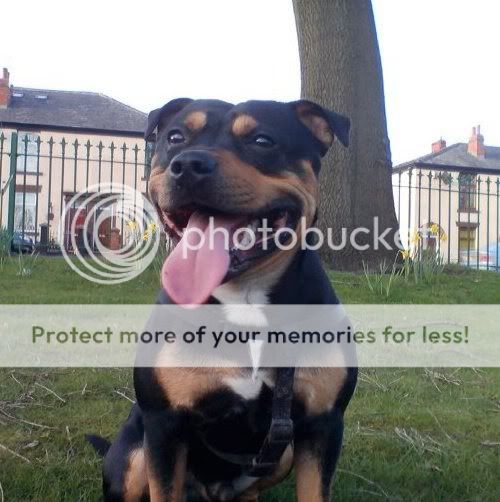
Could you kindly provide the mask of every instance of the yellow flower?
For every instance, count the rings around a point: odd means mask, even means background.
[[[420,232],[417,229],[412,236],[411,241],[412,244],[416,244],[420,242],[421,238]]]
[[[434,224],[430,225],[429,229],[432,234],[437,235],[439,234],[439,226],[437,224]]]
[[[400,252],[404,260],[407,260],[410,256],[410,251],[408,250],[400,250]]]
[[[440,240],[443,242],[447,240],[447,236],[444,230],[442,230],[440,236]]]
[[[150,233],[149,230],[146,230],[143,235],[143,239],[144,241],[148,241],[150,237]]]
[[[148,225],[147,230],[148,231],[151,233],[155,233],[157,229],[157,227],[156,223],[153,222]]]
[[[138,224],[137,223],[135,220],[132,220],[127,222],[127,226],[130,230],[134,230],[136,229]]]

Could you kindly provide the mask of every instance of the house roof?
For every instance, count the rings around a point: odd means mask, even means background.
[[[0,126],[7,125],[39,127],[60,130],[89,130],[115,134],[126,134],[142,136],[144,132],[147,118],[146,114],[114,99],[99,93],[51,90],[16,87],[11,87],[11,100],[8,107],[0,109]]]
[[[479,158],[467,153],[468,144],[464,143],[457,143],[444,148],[438,152],[429,154],[395,166],[394,170],[400,171],[411,167],[453,170],[459,170],[490,173],[500,173],[500,147],[484,146],[485,152],[484,158]]]

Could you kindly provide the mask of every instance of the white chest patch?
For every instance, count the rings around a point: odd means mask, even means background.
[[[248,304],[249,305],[243,304],[239,305],[235,304],[224,304],[223,309],[227,321],[238,325],[259,327],[263,327],[267,326],[267,319],[260,305]]]
[[[233,391],[241,396],[245,399],[252,399],[258,396],[264,383],[270,387],[274,387],[274,381],[273,379],[267,370],[254,370],[253,374],[248,374],[248,376],[236,377],[230,377],[223,380]]]
[[[226,320],[231,323],[248,327],[251,326],[261,328],[268,326],[268,320],[263,310],[263,306],[268,304],[268,292],[270,287],[253,281],[249,281],[242,286],[230,281],[217,287],[212,294],[217,300],[223,304],[222,309]],[[258,396],[262,383],[257,377],[263,347],[263,343],[260,339],[249,343],[249,348],[252,364],[253,372],[248,384],[246,379],[233,379],[227,384],[232,387],[235,392],[248,399]]]
[[[230,281],[219,286],[213,291],[212,295],[223,304],[234,304],[238,305],[245,304],[268,304],[268,293],[267,288],[264,288],[251,282],[242,286]]]
[[[256,398],[259,394],[262,387],[263,383],[262,379],[258,378],[253,379],[252,377],[244,378],[232,377],[224,380],[224,381],[234,392],[238,394],[245,399],[252,399]]]

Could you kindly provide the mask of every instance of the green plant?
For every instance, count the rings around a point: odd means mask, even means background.
[[[363,260],[363,270],[366,282],[371,292],[378,294],[386,298],[389,298],[393,284],[398,274],[398,270],[396,265],[397,255],[391,267],[387,264],[386,260],[380,263],[378,270],[372,272]]]
[[[6,228],[0,226],[0,271],[3,267],[7,258],[10,254],[11,235]]]
[[[37,251],[34,250],[30,253],[23,254],[22,251],[18,253],[18,267],[17,275],[21,277],[31,277],[36,267],[39,255]]]
[[[439,275],[443,273],[445,266],[445,262],[438,249],[424,249],[422,239],[422,232],[416,231],[411,240],[411,249],[399,251],[403,259],[403,264],[401,272],[407,282],[412,277],[416,285],[422,282],[428,284],[433,283]],[[432,224],[427,230],[428,234],[441,242],[446,241],[446,234],[440,229],[438,225]]]
[[[443,271],[445,265],[441,255],[437,252],[433,250],[420,250],[419,259],[414,263],[414,267],[416,279],[416,282],[421,281],[427,284],[431,284]]]

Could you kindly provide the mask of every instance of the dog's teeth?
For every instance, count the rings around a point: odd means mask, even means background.
[[[247,226],[251,231],[255,232],[257,229],[259,225],[259,219],[255,219],[251,221]]]
[[[252,241],[252,239],[249,233],[250,232],[245,232],[239,242],[239,245],[243,247],[245,247],[251,243]]]

